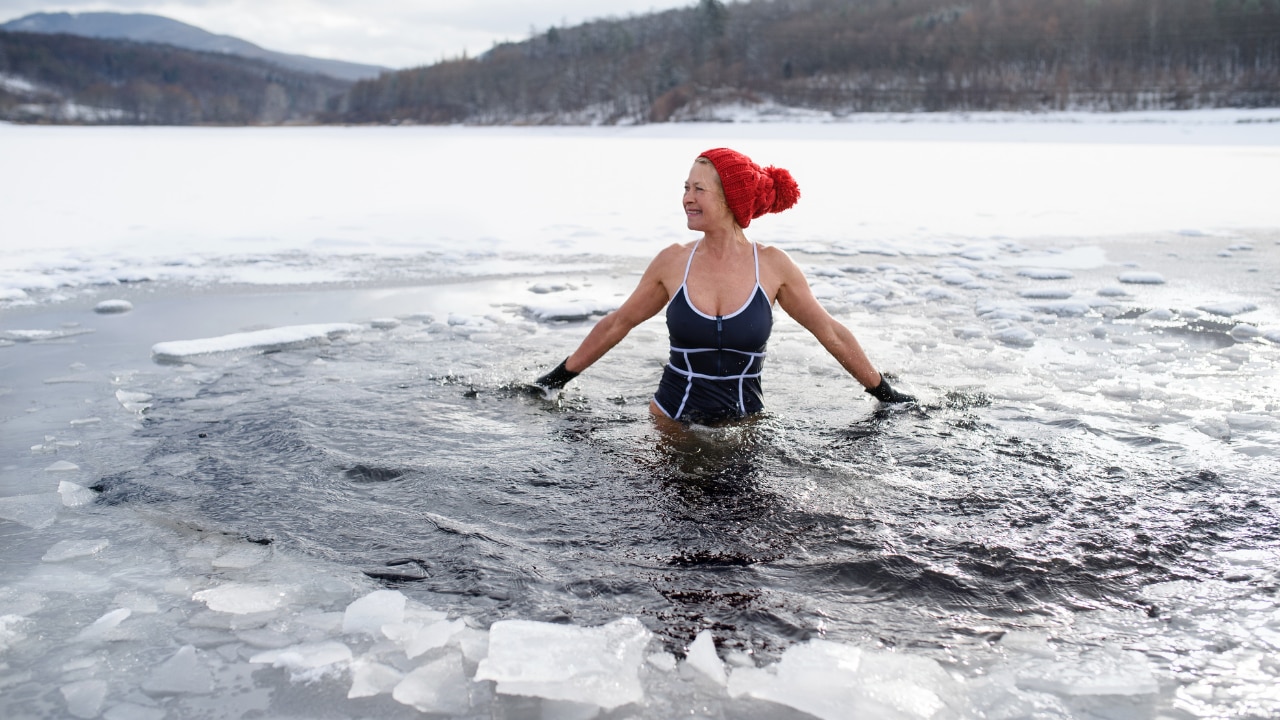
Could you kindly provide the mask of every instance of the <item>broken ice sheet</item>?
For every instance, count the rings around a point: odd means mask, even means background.
[[[624,618],[599,627],[579,627],[523,620],[500,621],[491,625],[489,655],[479,663],[476,680],[495,680],[499,694],[530,696],[593,705],[609,710],[644,699],[638,670],[645,659],[645,648],[653,635],[635,618]]]

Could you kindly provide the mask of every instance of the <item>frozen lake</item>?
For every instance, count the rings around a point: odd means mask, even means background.
[[[1181,114],[863,117],[851,122],[580,128],[1,128],[0,301],[0,714],[7,718],[498,717],[1144,718],[1269,717],[1279,713],[1280,361],[1280,110]],[[784,247],[806,270],[817,294],[920,406],[880,410],[798,325],[778,313],[765,379],[767,413],[748,424],[672,437],[657,430],[644,410],[667,352],[661,317],[645,324],[553,401],[518,389],[570,352],[596,317],[619,304],[657,249],[687,239],[678,193],[694,155],[719,144],[793,171],[803,195],[795,210],[752,223],[750,238]]]

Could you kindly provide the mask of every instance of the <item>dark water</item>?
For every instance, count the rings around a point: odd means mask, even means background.
[[[10,315],[13,327],[63,327],[66,335],[6,346],[4,499],[58,486],[49,464],[68,457],[80,467],[64,476],[98,491],[90,506],[59,511],[57,523],[0,523],[6,548],[0,603],[0,661],[25,669],[0,683],[16,689],[0,707],[34,716],[61,712],[80,679],[111,684],[110,703],[132,703],[140,677],[189,643],[217,673],[214,696],[189,693],[170,703],[176,713],[239,717],[275,712],[331,717],[402,716],[413,712],[384,693],[374,701],[345,701],[349,676],[302,682],[253,662],[263,636],[241,637],[237,622],[284,644],[338,638],[379,659],[335,627],[307,623],[340,613],[368,585],[393,589],[482,629],[504,618],[595,626],[635,616],[677,657],[701,630],[711,630],[722,657],[765,667],[815,637],[935,662],[962,685],[922,675],[914,687],[933,688],[960,717],[1271,717],[1277,709],[1280,582],[1279,347],[1240,321],[1197,310],[1228,288],[1267,303],[1264,273],[1206,275],[1205,282],[1094,295],[1113,280],[1106,269],[1057,283],[1080,300],[1058,306],[1018,294],[1035,282],[993,272],[974,290],[931,293],[934,257],[884,275],[822,256],[824,301],[853,327],[877,363],[923,401],[918,406],[882,408],[856,388],[800,327],[779,318],[765,374],[767,413],[737,425],[670,432],[656,425],[646,411],[665,353],[661,323],[645,324],[555,399],[526,392],[522,385],[554,365],[585,335],[589,322],[536,322],[524,309],[525,286],[542,278],[309,292],[134,295],[135,311],[107,319],[76,308]],[[149,345],[252,328],[336,321],[360,322],[366,329],[323,346],[193,357],[187,364],[154,363]],[[714,706],[707,716],[766,717],[782,706],[726,699],[675,674],[648,670],[643,718]],[[292,599],[275,613],[215,613],[196,600],[200,590],[237,584],[284,588]],[[89,646],[78,633],[122,607],[135,609],[110,646]],[[92,557],[44,560],[57,542],[112,541]],[[514,701],[482,692],[474,712],[498,717]],[[601,298],[628,286],[621,276],[594,278]],[[239,563],[258,548],[272,561]]]
[[[632,372],[650,353],[639,344],[621,349],[555,400],[527,394],[517,384],[555,361],[522,333],[463,337],[437,324],[408,323],[360,342],[241,358],[200,360],[173,393],[158,387],[139,434],[155,442],[141,466],[103,477],[101,503],[156,505],[238,535],[353,567],[428,604],[489,622],[514,617],[594,626],[627,615],[639,617],[676,652],[709,627],[726,646],[767,658],[812,637],[933,652],[945,657],[998,640],[1006,629],[1062,627],[1082,612],[1106,610],[1160,619],[1169,611],[1142,593],[1152,584],[1221,577],[1215,554],[1280,542],[1275,479],[1247,463],[1225,465],[1154,428],[1054,413],[1039,405],[992,399],[981,387],[926,388],[919,407],[885,409],[850,392],[823,413],[776,411],[735,426],[665,433],[644,410],[656,373]],[[766,392],[804,394],[810,379],[778,370]],[[581,334],[583,326],[554,328],[555,344]]]

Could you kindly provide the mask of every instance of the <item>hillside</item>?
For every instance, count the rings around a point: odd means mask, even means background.
[[[27,122],[67,122],[137,124],[247,124],[315,121],[320,114],[340,108],[349,83],[334,78],[288,70],[269,62],[220,53],[198,52],[165,45],[88,38],[69,35],[0,32],[0,120]]]
[[[717,0],[701,0],[693,7],[623,20],[598,21],[571,28],[553,28],[524,42],[500,45],[483,55],[395,73],[357,83],[350,92],[348,120],[366,122],[418,122],[517,123],[540,122],[634,123],[712,118],[723,105],[770,103],[842,114],[867,111],[1120,110],[1280,106],[1280,0],[759,0],[725,5]]]
[[[59,13],[35,13],[0,25],[0,31],[75,35],[103,39],[130,40],[138,42],[164,44],[197,51],[227,54],[267,61],[297,72],[326,75],[351,82],[373,78],[389,69],[383,67],[272,51],[236,37],[214,34],[194,26],[157,15],[103,12]]]

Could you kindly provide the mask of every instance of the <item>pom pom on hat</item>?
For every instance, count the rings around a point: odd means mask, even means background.
[[[771,166],[764,169],[742,153],[726,148],[717,148],[704,152],[700,155],[711,162],[719,175],[727,203],[739,226],[746,229],[752,220],[765,214],[781,212],[795,205],[800,196],[798,185],[788,170]]]

